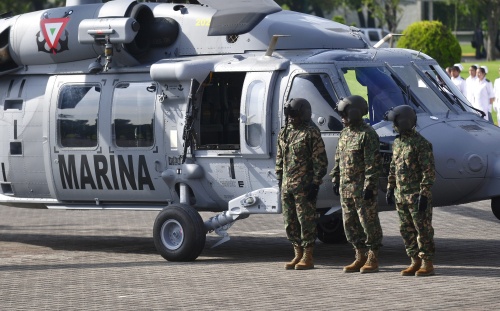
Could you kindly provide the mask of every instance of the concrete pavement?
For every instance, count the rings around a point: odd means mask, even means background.
[[[292,309],[319,310],[492,310],[500,309],[500,221],[493,216],[487,201],[462,205],[434,209],[434,223],[437,253],[435,262],[436,276],[424,278],[403,277],[398,273],[409,264],[398,229],[396,211],[380,213],[385,245],[380,252],[380,274],[343,274],[342,267],[353,260],[353,251],[349,245],[328,245],[318,242],[315,253],[316,269],[307,271],[285,271],[282,265],[293,256],[292,247],[285,238],[281,215],[255,215],[238,222],[229,230],[232,240],[214,249],[208,248],[219,240],[214,234],[208,235],[206,249],[194,263],[169,263],[156,253],[152,237],[152,226],[157,213],[148,211],[72,211],[25,209],[0,206],[0,310],[288,310]],[[202,218],[207,219],[212,213],[203,213]]]

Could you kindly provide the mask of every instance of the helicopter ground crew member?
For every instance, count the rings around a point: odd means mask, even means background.
[[[387,111],[386,120],[393,121],[395,129],[399,134],[394,141],[393,148],[393,154],[388,177],[386,200],[389,205],[394,204],[394,197],[400,221],[400,231],[403,238],[407,254],[411,259],[411,265],[400,273],[405,276],[425,276],[434,275],[434,270],[432,262],[435,252],[434,237],[434,231],[431,223],[432,219],[432,199],[431,188],[435,179],[435,166],[432,145],[422,136],[415,129],[417,117],[415,112],[410,106],[402,105]]]
[[[375,130],[364,122],[363,118],[368,112],[368,106],[366,101],[362,96],[353,95],[340,100],[337,104],[337,109],[345,126],[341,133],[335,155],[335,165],[331,172],[334,194],[340,195],[346,239],[353,245],[356,253],[354,262],[350,265],[344,267],[343,272],[358,272],[365,273],[378,272],[378,252],[382,244],[382,230],[379,219],[377,198],[379,177],[381,169],[381,158],[379,150],[379,138]]]
[[[285,105],[284,112],[287,121],[285,127],[281,129],[278,138],[276,165],[276,173],[280,188],[284,220],[287,237],[293,244],[295,256],[291,261],[285,264],[285,269],[305,270],[314,268],[313,257],[313,251],[317,233],[315,218],[316,218],[316,206],[317,196],[322,179],[326,174],[328,162],[324,143],[318,128],[310,124],[311,118],[311,104],[303,98],[290,99]]]

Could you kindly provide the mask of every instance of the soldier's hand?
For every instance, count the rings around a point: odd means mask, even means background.
[[[426,196],[420,195],[418,199],[418,206],[419,212],[425,212],[426,208],[427,210],[428,202],[428,198]]]
[[[319,185],[312,183],[309,187],[309,191],[307,195],[307,199],[311,201],[315,201],[317,197],[319,190]]]
[[[388,189],[386,193],[386,200],[387,204],[391,206],[394,205],[394,189]]]
[[[335,195],[338,196],[340,195],[339,187],[339,183],[333,182],[333,184],[332,188]]]
[[[368,189],[364,189],[363,194],[363,196],[364,200],[368,200],[372,199],[374,195],[373,190]]]

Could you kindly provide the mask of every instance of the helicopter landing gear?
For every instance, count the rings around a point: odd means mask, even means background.
[[[193,261],[200,255],[204,247],[206,239],[206,230],[202,219],[198,212],[190,206],[183,204],[174,204],[167,207],[160,212],[156,218],[153,229],[153,237],[156,248],[161,256],[169,261]]]
[[[319,217],[317,227],[318,235],[318,239],[322,242],[328,244],[337,244],[344,243],[347,241],[345,236],[342,218],[342,214],[336,211],[335,213],[328,215],[323,214]]]
[[[491,207],[492,211],[496,218],[500,220],[500,197],[495,197],[491,199]]]

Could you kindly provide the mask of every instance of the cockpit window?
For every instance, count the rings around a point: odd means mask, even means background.
[[[347,85],[349,89],[350,94],[363,96],[367,100],[369,107],[369,115],[365,117],[369,120],[370,124],[374,124],[383,120],[384,115],[390,108],[405,104],[413,107],[417,113],[421,112],[425,112],[435,115],[449,112],[451,110],[455,110],[453,105],[457,103],[457,110],[467,110],[467,107],[463,108],[461,102],[462,98],[458,99],[454,95],[456,89],[443,88],[440,86],[445,85],[438,72],[431,67],[425,68],[421,72],[417,66],[409,64],[407,65],[399,65],[372,67],[345,67],[341,68]],[[458,97],[463,97],[460,93]]]
[[[423,104],[427,110],[431,115],[445,113],[450,110],[446,103],[435,93],[427,83],[416,71],[412,66],[393,66],[392,68],[410,89],[414,95],[420,99],[421,104]]]
[[[340,131],[343,127],[340,116],[334,111],[338,98],[334,90],[329,76],[325,73],[308,74],[300,74],[294,77],[288,98],[304,98],[310,102],[312,110],[312,120],[318,127],[322,131]]]
[[[341,69],[344,74],[344,78],[349,88],[351,95],[358,95],[363,97],[367,100],[369,107],[369,114],[365,117],[369,120],[370,124],[374,124],[383,120],[384,115],[390,108],[404,104],[408,104],[412,105],[418,111],[418,106],[414,104],[406,98],[403,92],[391,75],[391,72],[384,67],[346,67]]]
[[[462,111],[478,113],[478,111],[472,108],[472,104],[468,101],[466,97],[452,81],[442,68],[438,66],[431,65],[425,64],[418,67],[426,74],[437,89],[453,106],[458,112]]]

